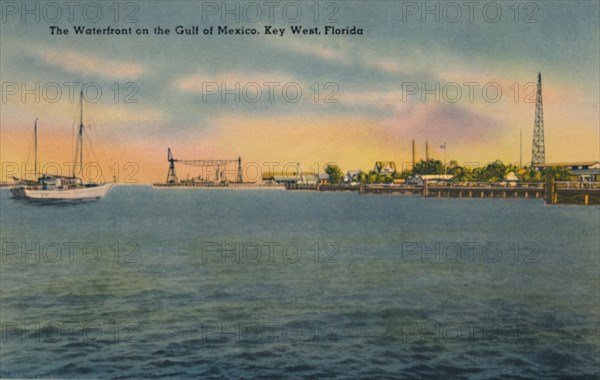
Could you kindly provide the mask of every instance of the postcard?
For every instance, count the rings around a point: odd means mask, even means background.
[[[510,379],[592,379],[600,372],[600,148],[600,6],[597,1],[275,0],[149,0],[13,1],[0,1],[0,164],[0,377],[69,379],[148,378],[206,379],[219,378]]]

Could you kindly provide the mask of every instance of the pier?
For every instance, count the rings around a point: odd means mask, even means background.
[[[297,191],[326,191],[341,192],[354,191],[367,195],[413,195],[429,198],[466,198],[489,199],[536,199],[543,200],[548,204],[600,205],[600,182],[555,182],[551,181],[547,183],[498,183],[476,182],[425,182],[423,186],[419,186],[400,184],[363,184],[358,185],[340,184],[327,184],[311,185],[293,184],[286,186],[286,190]]]
[[[545,200],[547,204],[566,204],[589,205],[600,205],[600,182],[574,182],[550,181],[546,185],[549,190],[546,194]]]
[[[258,183],[244,182],[240,183],[236,182],[180,182],[178,183],[154,183],[152,186],[160,188],[222,188],[253,189],[262,188],[273,189],[277,189],[286,190],[285,186],[280,184],[274,183]]]
[[[540,199],[544,197],[545,189],[542,183],[503,184],[489,183],[433,183],[431,184],[426,181],[423,187],[423,197],[470,198],[509,198]]]
[[[300,184],[296,183],[294,184],[287,184],[286,187],[287,190],[296,191],[322,191],[345,192],[360,191],[360,185],[338,184]]]
[[[423,195],[423,186],[418,186],[399,184],[362,184],[360,187],[360,194],[386,194],[409,195]]]

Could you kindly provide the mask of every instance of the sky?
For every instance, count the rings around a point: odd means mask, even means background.
[[[475,166],[499,159],[506,163],[519,163],[522,133],[522,162],[530,163],[535,111],[535,90],[538,72],[542,73],[546,162],[599,161],[600,10],[598,1],[491,1],[455,2],[381,1],[215,1],[29,2],[1,1],[0,68],[2,91],[0,118],[0,153],[2,181],[18,176],[31,176],[34,121],[38,118],[39,162],[48,171],[68,170],[73,157],[74,131],[78,121],[78,92],[85,88],[84,125],[92,143],[86,149],[86,162],[97,164],[104,180],[147,183],[166,179],[168,147],[177,159],[242,159],[246,179],[255,179],[257,170],[280,169],[298,161],[305,171],[322,171],[326,163],[335,162],[345,171],[355,169],[372,170],[376,161],[395,161],[399,168],[411,163],[411,140],[415,140],[417,158],[424,158],[426,140],[433,158]],[[199,168],[177,164],[179,178],[200,175]],[[326,27],[342,30],[359,30],[362,34],[326,34]],[[131,35],[106,34],[108,28],[131,30]],[[292,27],[301,27],[321,34],[292,34]],[[82,27],[99,29],[103,34],[76,34]],[[199,34],[177,34],[177,26],[193,31],[196,26]],[[284,29],[283,35],[266,34],[267,30]],[[155,27],[171,30],[169,34],[156,34]]]

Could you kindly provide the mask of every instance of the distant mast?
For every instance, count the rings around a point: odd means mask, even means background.
[[[38,169],[37,171],[38,165],[38,156],[37,151],[38,147],[37,140],[37,123],[38,119],[36,116],[34,127],[34,171],[35,175],[34,179],[37,180],[38,178]]]
[[[78,135],[78,147],[77,145],[79,160],[77,164],[77,152],[75,158],[76,162],[73,168],[73,177],[76,177],[77,167],[79,164],[79,169],[80,175],[83,179],[83,131],[84,127],[83,122],[83,88],[80,93],[80,121]]]
[[[80,165],[80,173],[83,179],[83,124],[83,88],[80,93],[80,116],[79,137],[79,141],[80,147],[79,146],[80,161],[79,159]]]

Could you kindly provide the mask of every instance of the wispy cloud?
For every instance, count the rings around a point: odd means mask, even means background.
[[[146,133],[151,126],[164,124],[170,121],[169,115],[165,110],[140,103],[129,103],[123,104],[109,102],[84,103],[84,125],[100,125],[102,129],[125,131],[135,131],[142,127]],[[56,131],[63,127],[78,123],[79,117],[78,103],[71,101],[66,97],[55,103],[43,101],[37,102],[23,102],[17,97],[8,97],[2,113],[3,130],[12,125],[18,125],[18,120],[23,120],[27,130],[32,121],[37,117],[45,124],[51,123],[54,127],[50,128]]]
[[[327,62],[349,66],[354,65],[361,66],[368,69],[372,69],[389,74],[395,74],[403,72],[410,71],[409,68],[402,64],[400,59],[374,50],[365,50],[365,48],[351,43],[345,44],[337,44],[334,46],[324,44],[320,41],[314,41],[308,42],[297,40],[290,40],[283,42],[270,42],[270,44],[280,49],[296,54],[307,56],[311,58]]]
[[[242,86],[252,83],[256,83],[262,87],[266,83],[284,83],[297,82],[299,79],[294,79],[290,76],[284,73],[278,72],[247,72],[236,71],[214,74],[208,74],[203,70],[199,70],[197,73],[177,79],[175,83],[175,87],[181,90],[198,93],[202,93],[207,83],[216,83],[221,86],[224,83],[232,88],[238,83]]]
[[[378,58],[380,59],[363,60],[365,64],[370,65],[375,68],[388,73],[392,74],[401,72],[401,68],[400,64],[396,61],[390,59],[384,58]]]
[[[66,71],[76,72],[88,75],[96,75],[107,78],[115,78],[134,79],[139,77],[146,72],[146,68],[142,65],[136,63],[87,55],[77,52],[66,50],[57,51],[57,50],[44,49],[40,50],[32,50],[31,53],[35,56],[39,58],[45,63],[62,69]]]
[[[269,44],[290,52],[335,63],[350,64],[351,60],[347,53],[344,49],[335,48],[312,42],[311,43],[289,39],[285,41],[271,42]]]

